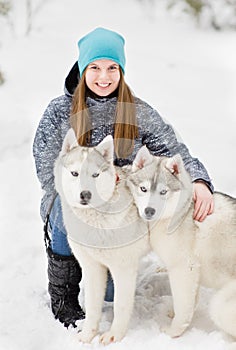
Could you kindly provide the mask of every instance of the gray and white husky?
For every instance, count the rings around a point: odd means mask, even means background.
[[[64,223],[68,234],[68,240],[74,254],[81,265],[84,279],[86,318],[84,322],[82,331],[77,335],[82,342],[90,342],[98,332],[105,292],[107,275],[107,269],[109,269],[113,278],[115,291],[114,298],[114,318],[110,330],[101,335],[100,340],[103,344],[121,340],[127,331],[129,320],[132,312],[138,266],[140,258],[149,251],[149,242],[147,232],[147,223],[140,218],[132,197],[125,181],[125,172],[114,167],[113,162],[113,140],[111,136],[107,136],[98,146],[91,148],[79,146],[73,130],[71,128],[66,135],[60,155],[56,161],[54,170],[56,187],[61,199]]]
[[[192,183],[180,156],[176,155],[172,158],[152,156],[146,147],[142,147],[138,153],[134,161],[128,183],[141,217],[149,223],[150,229],[150,243],[152,248],[164,262],[167,268],[173,297],[174,317],[170,326],[165,327],[165,331],[172,337],[180,336],[190,324],[193,316],[200,284],[201,285],[217,290],[210,304],[210,315],[216,325],[229,334],[236,338],[236,199],[218,192],[214,193],[215,206],[214,213],[208,217],[201,223],[193,220],[193,214],[194,206],[192,192]]]

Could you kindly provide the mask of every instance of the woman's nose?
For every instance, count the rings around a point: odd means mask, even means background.
[[[99,77],[101,78],[105,78],[109,75],[108,74],[106,69],[101,69],[100,72]]]

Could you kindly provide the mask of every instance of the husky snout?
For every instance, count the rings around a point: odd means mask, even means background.
[[[92,196],[91,192],[89,191],[82,191],[80,194],[80,199],[81,199],[80,203],[84,205],[87,205],[89,202]]]
[[[151,220],[153,217],[156,211],[154,208],[150,207],[146,207],[144,211],[146,219]]]

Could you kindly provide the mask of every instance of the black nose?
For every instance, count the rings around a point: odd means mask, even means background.
[[[83,204],[86,203],[88,203],[92,196],[91,192],[89,191],[83,191],[80,193],[80,197],[81,199]]]
[[[144,211],[147,218],[149,218],[149,219],[153,217],[156,211],[154,208],[150,207],[146,207]]]

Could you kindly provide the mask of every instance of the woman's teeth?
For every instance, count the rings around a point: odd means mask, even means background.
[[[109,86],[109,83],[98,83],[97,85],[100,87],[104,88]]]

